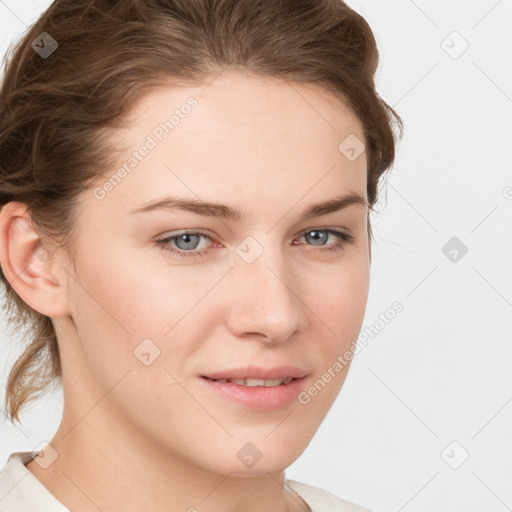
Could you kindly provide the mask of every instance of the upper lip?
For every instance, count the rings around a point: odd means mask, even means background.
[[[246,379],[251,378],[268,380],[291,377],[296,378],[300,378],[307,375],[307,371],[299,367],[293,366],[279,366],[271,368],[265,368],[252,365],[247,367],[223,370],[218,372],[208,374],[203,376],[212,379]]]

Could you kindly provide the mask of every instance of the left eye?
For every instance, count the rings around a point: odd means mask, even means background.
[[[181,257],[197,257],[206,255],[210,249],[200,251],[197,246],[198,242],[201,238],[213,240],[209,235],[198,231],[187,231],[179,234],[169,236],[156,240],[156,244],[164,250],[168,251]],[[331,235],[337,238],[337,242],[331,246],[319,249],[321,251],[339,251],[344,248],[345,244],[353,242],[354,236],[345,231],[329,228],[325,229],[315,229],[304,232],[298,236],[307,238],[311,241],[316,242],[312,245],[322,246],[326,244],[324,242]],[[177,248],[173,247],[171,243],[177,244]],[[318,240],[322,243],[317,244]]]

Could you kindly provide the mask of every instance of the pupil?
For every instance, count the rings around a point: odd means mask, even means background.
[[[197,239],[197,235],[191,234],[181,234],[177,240],[177,242],[184,241],[186,244],[190,242],[191,237],[196,237]],[[180,247],[182,249],[193,249],[196,247],[192,247],[187,246],[183,247]],[[179,243],[178,246],[179,247]]]
[[[315,230],[310,232],[310,236],[311,234],[315,234],[318,236],[312,236],[313,240],[317,241],[320,240],[325,239],[326,233],[324,232]],[[314,244],[317,245],[323,245],[321,244]],[[319,236],[317,235],[320,234]]]

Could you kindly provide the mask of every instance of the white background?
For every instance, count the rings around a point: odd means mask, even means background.
[[[358,0],[347,3],[365,17],[375,33],[381,56],[376,85],[382,97],[398,111],[405,123],[405,133],[373,224],[376,242],[373,248],[370,295],[362,332],[372,326],[377,328],[355,359],[341,393],[306,451],[287,471],[287,477],[318,486],[377,512],[454,511],[497,512],[512,510],[512,283],[510,268],[512,257],[512,0]],[[34,404],[23,414],[21,427],[3,421],[0,427],[0,468],[12,451],[33,450],[41,441],[50,441],[59,424],[63,401],[59,391]],[[5,0],[0,1],[0,49],[3,56],[9,43],[30,25],[51,2],[47,1]],[[22,347],[4,331],[1,339],[0,368],[3,388],[10,367]],[[467,247],[467,253],[454,262],[442,250],[453,236]],[[383,327],[377,320],[397,300],[404,310]],[[459,465],[465,452],[470,456],[457,470],[450,467]],[[465,40],[470,46],[460,55]]]

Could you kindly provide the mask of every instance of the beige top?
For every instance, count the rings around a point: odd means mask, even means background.
[[[25,466],[32,458],[31,451],[12,452],[0,474],[0,512],[69,512],[71,511],[55,498],[49,491]],[[322,489],[309,485],[285,478],[285,483],[305,501],[313,512],[372,512],[367,509],[341,499]]]

